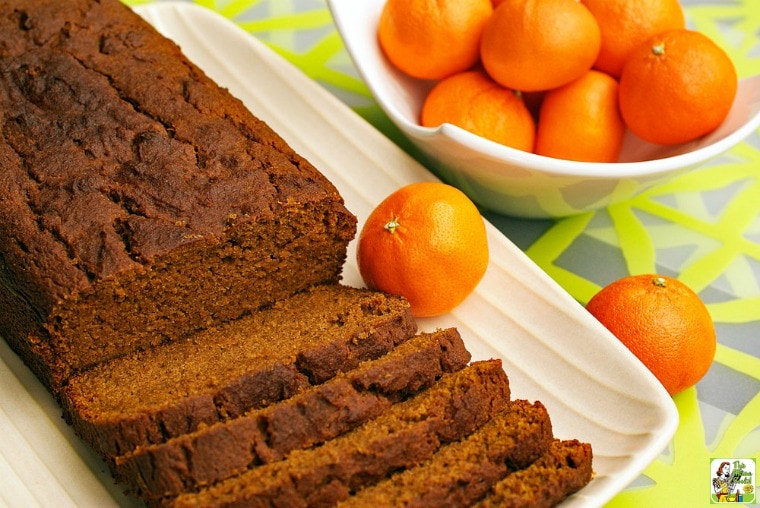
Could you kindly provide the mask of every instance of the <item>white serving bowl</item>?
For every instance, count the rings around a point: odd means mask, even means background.
[[[412,78],[395,69],[384,56],[377,41],[377,24],[385,0],[327,0],[337,28],[354,63],[379,105],[404,134],[429,158],[429,166],[441,179],[462,189],[479,205],[490,210],[513,216],[537,218],[560,217],[597,209],[628,199],[645,190],[700,165],[724,152],[747,137],[760,126],[760,76],[741,80],[733,107],[724,123],[709,135],[688,143],[670,146],[663,146],[647,143],[628,132],[619,163],[586,163],[556,159],[514,149],[485,139],[450,124],[445,124],[437,128],[426,128],[419,125],[418,120],[423,100],[433,83]]]

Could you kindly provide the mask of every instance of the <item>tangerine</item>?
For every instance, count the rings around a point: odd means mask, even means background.
[[[400,70],[413,77],[431,80],[440,79],[454,73],[469,69],[479,61],[479,43],[482,31],[493,10],[491,0],[387,0],[382,9],[378,27],[378,40],[383,51],[392,64]]]
[[[629,56],[621,73],[619,94],[621,113],[629,129],[643,140],[659,144],[676,144],[693,140],[714,130],[724,121],[730,110],[737,92],[738,83],[737,72],[729,56],[707,36],[699,32],[685,29],[667,31],[657,35],[635,48]]]
[[[590,11],[577,0],[503,0],[493,12],[483,31],[480,49],[482,63],[486,71],[495,81],[508,88],[525,92],[545,90],[561,86],[579,77],[592,67],[600,51],[601,39],[599,26]]]
[[[388,196],[372,211],[362,228],[357,243],[357,259],[360,273],[367,287],[404,297],[409,301],[412,314],[419,317],[434,316],[448,312],[461,303],[474,289],[482,278],[487,268],[489,257],[485,224],[477,208],[467,196],[457,188],[441,182],[421,182],[404,186]]]
[[[540,155],[569,160],[589,162],[614,162],[618,160],[622,148],[625,131],[625,125],[618,109],[618,82],[608,74],[592,69],[578,79],[566,85],[546,92],[540,108],[535,152]]]
[[[601,48],[594,67],[619,79],[624,63],[629,53],[637,46],[657,34],[668,30],[685,28],[684,12],[678,0],[581,0],[596,18],[601,32]]]
[[[535,135],[535,121],[522,99],[521,95],[498,84],[481,71],[473,70],[452,75],[438,82],[427,95],[422,107],[420,118],[421,125],[428,127],[435,127],[445,123],[453,124],[480,136],[505,145],[522,150],[529,151],[533,150]]]
[[[670,395],[674,395],[694,385],[706,374],[714,359],[716,348],[716,335],[714,325],[708,310],[697,294],[683,283],[674,278],[653,274],[643,274],[624,277],[606,286],[591,298],[586,308],[593,315],[621,341],[655,376],[663,385]]]

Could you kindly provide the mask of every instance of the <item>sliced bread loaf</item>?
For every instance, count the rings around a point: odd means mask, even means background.
[[[175,495],[240,473],[257,465],[281,460],[292,450],[305,448],[329,440],[379,415],[393,403],[430,386],[445,373],[458,371],[468,365],[470,355],[455,328],[417,335],[382,357],[364,362],[356,368],[281,402],[234,419],[208,426],[160,444],[140,447],[133,452],[116,457],[113,462],[114,477],[145,498]]]
[[[62,393],[63,413],[79,435],[105,456],[122,455],[141,445],[158,443],[228,418],[240,416],[251,409],[265,406],[290,397],[309,385],[321,383],[342,371],[353,369],[362,361],[381,356],[416,333],[416,326],[405,300],[372,291],[334,284],[316,287],[225,325],[204,331],[187,340],[161,345],[104,363],[72,377]]]
[[[314,448],[294,451],[284,460],[256,467],[242,474],[194,492],[160,500],[156,505],[171,507],[212,506],[329,506],[345,499],[353,492],[385,477],[392,472],[417,465],[430,458],[443,443],[458,440],[476,430],[509,404],[509,382],[499,360],[473,362],[462,370],[444,376],[430,388],[404,401],[392,406],[380,416],[351,431]]]
[[[468,506],[486,494],[490,488],[510,471],[519,470],[529,465],[546,452],[552,440],[552,431],[550,419],[545,407],[538,402],[532,404],[522,399],[510,402],[507,409],[497,414],[483,426],[462,440],[445,445],[423,464],[401,472],[362,490],[337,505],[341,508],[386,507],[425,507]]]

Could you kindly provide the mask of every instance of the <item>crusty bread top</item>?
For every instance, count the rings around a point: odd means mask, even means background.
[[[117,0],[90,1],[2,0],[0,4],[0,108],[3,125],[0,147],[1,184],[0,233],[4,258],[25,257],[34,261],[39,280],[49,278],[57,289],[52,298],[65,297],[70,291],[87,287],[92,282],[126,269],[134,269],[179,246],[218,235],[233,224],[279,215],[283,207],[325,200],[334,201],[339,211],[342,200],[332,184],[235,98],[209,79],[180,52],[179,48]]]

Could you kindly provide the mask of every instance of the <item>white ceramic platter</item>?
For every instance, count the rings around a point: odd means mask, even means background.
[[[542,401],[549,410],[557,437],[582,439],[593,444],[595,477],[589,485],[564,503],[568,506],[600,506],[629,484],[668,445],[677,425],[677,413],[670,397],[642,365],[586,311],[495,228],[488,223],[491,262],[484,279],[471,297],[452,313],[440,318],[420,320],[421,330],[457,326],[476,359],[502,358],[515,397]],[[341,102],[237,26],[217,14],[193,4],[161,2],[137,10],[167,36],[178,42],[186,54],[214,79],[227,88],[327,175],[336,185],[361,223],[381,199],[404,183],[435,178]],[[11,506],[103,507],[137,505],[113,484],[104,464],[66,427],[53,400],[15,355],[0,340],[0,504]],[[361,286],[352,242],[343,282]]]

